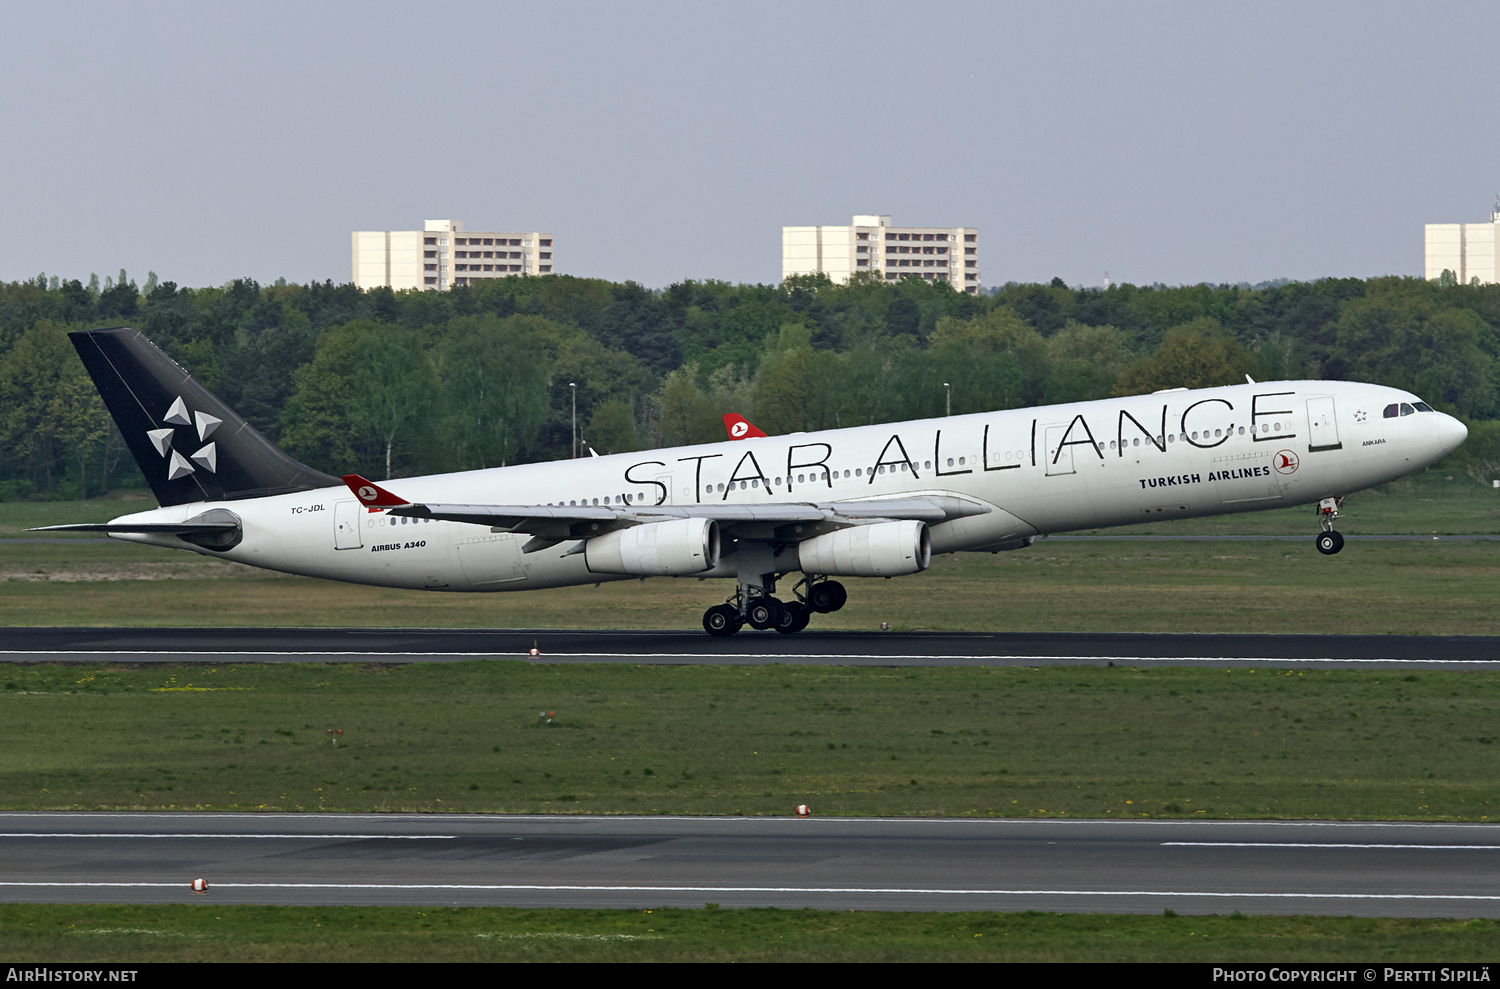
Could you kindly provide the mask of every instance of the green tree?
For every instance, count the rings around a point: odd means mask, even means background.
[[[655,425],[664,446],[678,446],[710,442],[722,438],[722,426],[713,404],[696,384],[698,365],[690,363],[669,373],[652,401],[655,411]]]
[[[393,455],[399,441],[414,445],[425,424],[432,420],[440,395],[435,367],[427,351],[424,334],[398,326],[376,325],[360,335],[355,347],[352,399],[359,418],[368,424],[383,445],[386,479],[392,476]]]
[[[1370,294],[1347,302],[1334,328],[1336,341],[1335,352],[1344,363],[1347,377],[1404,388],[1470,416],[1487,416],[1494,410],[1496,394],[1492,376],[1492,360],[1480,343],[1490,329],[1480,317],[1468,309],[1442,308],[1429,284],[1413,279],[1378,280]]]
[[[374,465],[363,460],[357,451],[358,438],[366,433],[368,425],[359,419],[353,395],[352,380],[356,372],[356,348],[362,324],[346,324],[324,333],[312,362],[297,369],[293,376],[295,388],[282,414],[281,445],[289,454],[310,465],[336,475],[354,472],[369,473]]]
[[[1050,404],[1102,399],[1110,396],[1118,379],[1134,361],[1124,333],[1112,326],[1088,326],[1070,321],[1047,341],[1048,370],[1043,390],[1043,401]]]
[[[549,416],[550,363],[543,341],[525,330],[525,322],[488,315],[457,317],[449,322],[438,349],[444,394],[450,414],[447,424],[450,443],[457,452],[457,466],[480,468],[511,463],[534,441]]]
[[[1115,394],[1120,396],[1142,394],[1170,388],[1201,388],[1242,383],[1254,365],[1253,359],[1243,346],[1227,334],[1216,319],[1204,317],[1167,330],[1160,344],[1149,358],[1139,361],[1121,376],[1115,387]]]
[[[59,465],[69,443],[85,459],[103,434],[108,422],[100,400],[66,335],[66,326],[43,319],[21,334],[12,348],[0,361],[0,441],[15,459],[24,462],[39,488],[51,492],[58,481]],[[81,483],[87,481],[81,470]]]
[[[637,428],[631,408],[627,403],[619,399],[607,399],[594,407],[588,421],[585,433],[587,444],[598,452],[605,455],[635,451],[640,449]]]

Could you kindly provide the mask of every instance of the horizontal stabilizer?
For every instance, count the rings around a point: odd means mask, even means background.
[[[87,523],[37,527],[33,531],[101,532],[110,535],[175,535],[190,543],[215,551],[226,551],[238,545],[243,537],[243,524],[241,518],[233,512],[222,508],[214,508],[179,522],[117,521],[106,523]]]
[[[32,528],[27,531],[97,532],[119,534],[167,534],[184,535],[231,531],[239,527],[239,521],[220,521],[171,523],[94,523],[58,525]]]

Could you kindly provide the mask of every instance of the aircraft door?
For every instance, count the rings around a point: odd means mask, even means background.
[[[1308,399],[1307,403],[1309,427],[1309,452],[1316,452],[1342,449],[1337,427],[1335,399],[1331,396]]]
[[[360,524],[365,512],[364,506],[354,500],[335,501],[334,519],[335,523],[335,550],[358,549],[362,547]]]
[[[649,506],[660,505],[669,505],[674,503],[672,484],[673,484],[673,476],[669,473],[656,475],[653,479],[659,487],[652,485],[644,492],[646,496],[644,504]]]
[[[1044,453],[1047,476],[1072,474],[1076,473],[1073,457],[1073,445],[1061,445],[1067,436],[1069,429],[1068,423],[1045,426],[1044,436],[1045,440]]]

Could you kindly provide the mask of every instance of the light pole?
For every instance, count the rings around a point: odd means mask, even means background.
[[[943,382],[946,392],[946,416],[951,416],[951,383]]]
[[[577,434],[576,411],[576,383],[570,381],[569,386],[571,390],[572,400],[572,458],[577,459]]]

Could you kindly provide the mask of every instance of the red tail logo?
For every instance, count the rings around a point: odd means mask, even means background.
[[[362,503],[372,508],[389,508],[402,507],[412,504],[409,500],[401,498],[375,484],[375,483],[357,474],[350,474],[342,477],[348,487]]]
[[[732,440],[738,440],[753,437],[764,437],[768,435],[737,413],[724,414],[723,419],[728,436]]]

